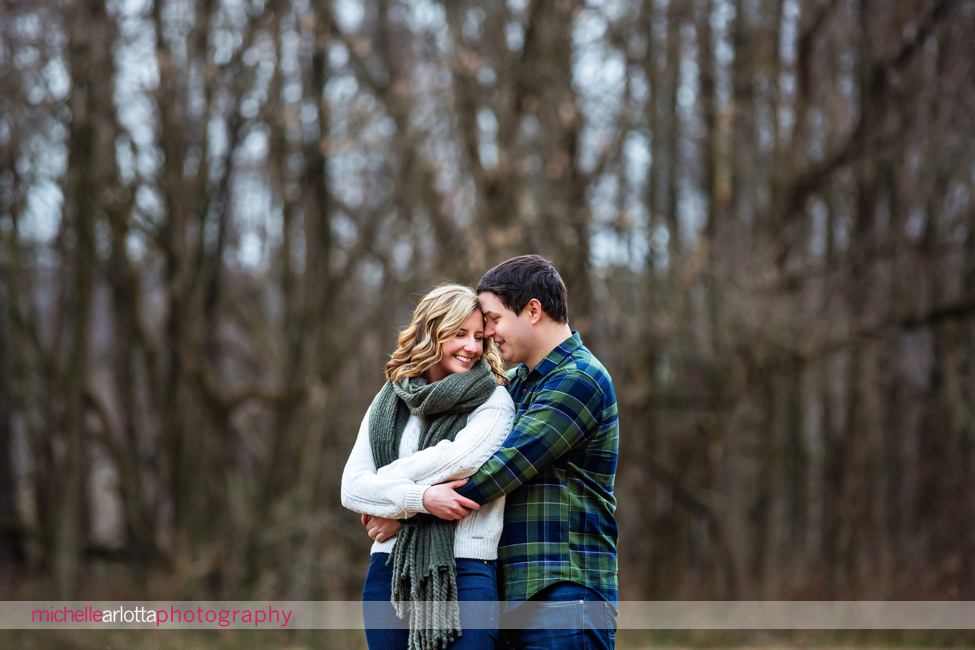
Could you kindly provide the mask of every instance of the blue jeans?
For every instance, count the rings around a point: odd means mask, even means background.
[[[493,650],[498,640],[498,615],[495,603],[499,600],[497,584],[496,561],[457,558],[456,562],[458,595],[460,601],[480,601],[475,605],[466,607],[461,605],[461,618],[462,636],[448,646],[449,650]],[[387,607],[364,606],[364,611],[367,643],[370,649],[406,649],[408,645],[408,615],[403,621],[397,617],[390,602],[391,597],[392,567],[386,565],[390,555],[386,553],[377,553],[372,555],[363,591],[363,602],[386,601]]]
[[[566,649],[577,650],[615,649],[616,608],[601,598],[597,592],[580,584],[564,581],[549,586],[531,598],[530,602],[547,602],[546,606],[540,609],[533,609],[527,621],[520,621],[517,606],[505,617],[509,625],[517,625],[518,629],[505,629],[502,633],[504,647],[520,650]],[[578,629],[560,629],[578,624]]]

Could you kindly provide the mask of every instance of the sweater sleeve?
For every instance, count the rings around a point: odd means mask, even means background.
[[[470,476],[497,451],[511,430],[514,414],[513,403],[504,388],[500,388],[497,398],[491,399],[473,412],[466,425],[452,440],[444,440],[436,445],[418,451],[408,456],[402,457],[378,470],[379,477],[403,479],[427,486]]]
[[[380,476],[377,471],[370,444],[368,426],[369,414],[368,409],[359,428],[358,435],[343,472],[341,482],[341,502],[345,508],[360,513],[390,518],[401,519],[417,513],[425,513],[422,503],[423,494],[428,486],[418,485],[412,481],[394,476]]]

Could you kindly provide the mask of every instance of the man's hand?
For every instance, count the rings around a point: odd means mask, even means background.
[[[480,505],[474,501],[456,493],[453,489],[465,485],[468,479],[461,479],[450,482],[432,486],[424,492],[422,500],[423,506],[427,512],[441,519],[450,521],[459,520],[469,515],[471,511],[480,509]]]
[[[375,541],[382,542],[391,538],[397,534],[401,526],[398,520],[363,514],[360,519],[363,525],[366,527],[368,536]]]

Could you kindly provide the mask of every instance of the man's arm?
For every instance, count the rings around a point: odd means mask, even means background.
[[[577,445],[592,431],[596,429],[603,400],[602,391],[591,377],[575,368],[549,376],[530,405],[517,420],[511,433],[496,453],[464,485],[456,490],[458,494],[481,504],[488,503],[509,493],[544,470]]]

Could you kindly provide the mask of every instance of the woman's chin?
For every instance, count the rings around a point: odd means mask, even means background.
[[[461,364],[462,363],[451,364],[448,369],[450,374],[461,374],[469,372],[477,362],[479,360],[474,360],[471,364],[467,365]]]

